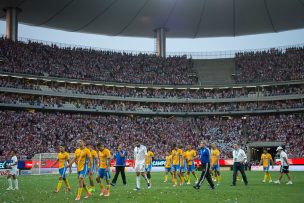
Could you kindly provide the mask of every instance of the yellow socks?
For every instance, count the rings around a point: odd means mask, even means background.
[[[184,177],[182,176],[180,176],[180,184],[183,184],[184,182]]]
[[[110,192],[110,185],[107,185],[106,188],[107,191]]]
[[[99,182],[99,186],[102,192],[104,190],[104,186],[100,183]]]
[[[70,189],[70,185],[68,180],[66,178],[64,181],[67,188]]]
[[[219,184],[221,181],[221,176],[219,174],[217,177]]]
[[[168,175],[165,175],[165,181],[169,180],[168,179]]]
[[[59,179],[56,190],[59,191],[62,185],[62,182],[64,181],[60,180]]]
[[[80,197],[82,193],[82,189],[84,188],[78,188],[77,195],[79,197]]]
[[[84,190],[85,188],[86,193],[89,194],[90,193],[87,186],[85,184]]]
[[[264,181],[266,181],[268,176],[268,174],[266,172],[264,175]]]
[[[191,180],[191,178],[190,174],[187,174],[188,183],[190,184]]]

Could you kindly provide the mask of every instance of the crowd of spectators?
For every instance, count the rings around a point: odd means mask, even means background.
[[[164,158],[164,153],[171,150],[173,143],[184,147],[189,144],[197,150],[200,140],[205,139],[210,143],[213,142],[217,143],[221,151],[221,158],[231,158],[232,144],[237,142],[243,145],[251,141],[279,141],[285,144],[290,158],[304,156],[304,139],[303,134],[304,125],[303,118],[299,115],[279,115],[251,116],[244,120],[239,117],[235,117],[228,119],[220,117],[182,118],[174,117],[145,117],[105,115],[94,115],[80,114],[58,113],[34,112],[0,110],[0,141],[5,144],[0,145],[0,156],[5,156],[9,149],[17,149],[19,155],[25,155],[30,157],[37,153],[56,152],[60,144],[66,145],[69,151],[72,152],[76,149],[76,140],[83,139],[87,142],[94,144],[102,142],[113,152],[118,145],[122,145],[127,151],[131,159],[132,158],[135,138],[140,138],[144,144],[152,149],[155,154],[155,158]],[[246,124],[246,134],[244,129]]]
[[[0,87],[24,89],[30,89],[44,91],[49,91],[70,94],[83,94],[90,95],[113,96],[127,98],[131,97],[140,98],[184,99],[210,99],[254,97],[271,96],[304,94],[304,84],[276,85],[273,86],[257,87],[223,88],[181,89],[169,89],[141,88],[119,87],[114,87],[83,84],[76,84],[57,82],[48,82],[36,80],[31,80],[8,77],[0,77]]]
[[[251,52],[244,52],[236,54],[235,60],[237,73],[235,78],[238,83],[256,82],[273,81],[304,80],[304,47],[295,47],[293,48],[289,48],[285,50],[271,49],[267,51]]]
[[[144,54],[132,55],[132,54],[76,48],[60,48],[55,45],[50,46],[39,43],[31,42],[26,43],[22,42],[13,42],[9,40],[0,39],[0,53],[1,61],[0,70],[5,72],[22,73],[37,75],[71,78],[76,79],[126,83],[159,84],[193,84],[197,83],[197,79],[190,76],[192,72],[191,66],[186,57],[170,57],[164,58],[153,55]]]
[[[148,102],[113,101],[107,100],[89,99],[48,96],[32,95],[26,94],[6,93],[0,92],[0,103],[9,104],[15,104],[20,105],[24,104],[39,107],[67,108],[71,108],[85,110],[89,109],[100,110],[120,111],[143,112],[182,112],[186,113],[195,112],[220,112],[243,111],[272,110],[289,109],[304,108],[304,100],[293,100],[265,101],[243,102],[210,103],[170,103]]]

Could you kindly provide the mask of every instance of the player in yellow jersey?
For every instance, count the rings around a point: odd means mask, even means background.
[[[173,148],[171,153],[172,157],[172,170],[171,168],[173,175],[173,182],[174,182],[173,186],[176,187],[177,185],[177,175],[180,176],[179,172],[180,166],[180,157],[182,154],[180,149],[178,149],[176,144],[173,144]]]
[[[150,180],[150,185],[151,183],[151,176],[152,164],[154,157],[154,153],[152,152],[150,147],[149,146],[148,151],[146,157],[145,170],[147,174],[147,178]]]
[[[165,178],[164,182],[166,183],[168,180],[168,173],[170,173],[172,177],[172,183],[173,181],[173,173],[171,172],[172,162],[172,154],[171,156],[169,152],[166,152],[166,156],[165,159],[166,157],[165,168]]]
[[[261,154],[261,159],[259,165],[262,165],[263,163],[263,170],[265,174],[264,173],[264,178],[262,182],[265,183],[269,178],[269,183],[273,182],[272,181],[269,171],[270,167],[270,162],[272,166],[273,169],[274,165],[274,162],[272,158],[271,154],[268,153],[267,149],[264,149],[263,152],[262,156]]]
[[[95,188],[93,178],[93,176],[97,170],[95,169],[99,167],[97,165],[96,167],[97,160],[98,158],[97,153],[94,149],[93,145],[92,144],[88,144],[87,146],[91,153],[92,157],[93,164],[92,167],[89,163],[88,168],[88,173],[90,184],[90,186],[89,191],[91,192],[95,192]]]
[[[111,154],[109,149],[105,148],[103,144],[101,143],[100,142],[97,146],[98,152],[98,159],[99,165],[98,174],[96,178],[97,183],[98,183],[101,190],[100,196],[106,196],[106,197],[110,196],[110,162]],[[105,190],[104,187],[101,181],[104,177],[105,178],[107,185]]]
[[[198,156],[196,150],[193,150],[191,146],[189,145],[188,144],[187,149],[185,153],[185,157],[187,164],[187,175],[186,180],[187,178],[187,184],[190,185],[191,183],[190,173],[192,173],[196,180],[195,184],[196,183],[197,185],[198,179],[195,173],[195,165],[194,161],[197,156]]]
[[[85,183],[84,180],[85,176],[86,178],[88,168],[88,164],[92,165],[93,161],[92,162],[92,157],[89,149],[85,147],[85,144],[83,140],[78,140],[77,143],[79,147],[80,148],[76,149],[74,157],[70,162],[68,166],[69,167],[71,167],[74,162],[77,164],[78,180],[79,185],[76,198],[75,200],[78,201],[80,201],[81,196],[83,188],[85,189],[86,193],[85,199],[89,198],[91,196],[91,192],[89,192],[88,188]]]
[[[68,163],[70,159],[69,153],[65,151],[65,148],[62,144],[59,148],[59,152],[57,156],[57,160],[55,161],[51,167],[52,169],[59,161],[59,165],[58,167],[60,176],[58,182],[57,186],[55,190],[56,193],[58,193],[62,185],[63,180],[66,186],[66,191],[70,191],[70,185],[68,180],[66,177],[66,172]],[[71,174],[71,167],[69,167],[69,171]]]
[[[185,180],[185,174],[187,170],[187,164],[185,154],[185,152],[183,152],[182,147],[181,145],[179,149],[180,151],[180,169],[179,173],[180,179],[180,186],[182,186],[184,184]]]
[[[212,143],[211,146],[211,163],[210,167],[211,169],[214,173],[216,180],[217,178],[218,184],[216,185],[220,185],[221,181],[220,170],[219,157],[220,159],[220,152],[215,143]]]

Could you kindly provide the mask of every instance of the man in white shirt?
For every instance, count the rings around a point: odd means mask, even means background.
[[[11,169],[10,170],[10,172],[8,176],[7,177],[9,188],[8,186],[7,190],[17,190],[19,189],[18,185],[18,181],[17,178],[18,172],[17,168],[18,160],[16,154],[16,153],[17,152],[13,151],[11,153],[12,159],[11,157],[10,163],[9,163],[7,168]],[[15,188],[13,188],[12,183],[12,178],[14,182]]]
[[[139,140],[136,140],[135,142],[134,155],[134,166],[136,174],[136,188],[135,190],[139,191],[140,189],[140,175],[142,175],[146,181],[149,190],[151,187],[150,181],[149,181],[145,172],[145,167],[147,152],[147,148],[143,145],[141,145]]]
[[[239,145],[238,144],[234,144],[233,147],[234,148],[233,153],[233,181],[231,186],[236,186],[236,180],[237,172],[240,171],[242,175],[243,180],[246,186],[247,184],[248,186],[248,182],[244,169],[244,165],[247,161],[247,156],[244,150],[240,149]]]
[[[285,184],[289,185],[293,184],[291,180],[291,178],[289,174],[289,166],[288,157],[286,153],[287,152],[284,152],[282,147],[280,146],[279,146],[276,151],[278,151],[279,155],[280,155],[280,159],[281,165],[279,179],[276,181],[273,182],[276,184],[280,184],[280,182],[282,178],[284,173],[286,174],[288,178],[288,182]]]

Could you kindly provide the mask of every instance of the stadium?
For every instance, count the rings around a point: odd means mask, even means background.
[[[96,0],[92,1],[70,0],[1,0],[0,5],[0,17],[6,27],[0,42],[0,191],[0,202],[132,202],[136,203],[185,202],[303,202],[304,166],[304,42],[291,45],[229,51],[191,52],[186,46],[182,52],[168,52],[167,39],[193,39],[223,37],[236,37],[269,33],[275,36],[282,32],[304,29],[304,0],[247,0],[243,1],[235,0]],[[61,31],[102,36],[144,38],[154,39],[155,51],[134,51],[95,47],[56,42],[50,35],[47,41],[19,37],[18,24]]]

